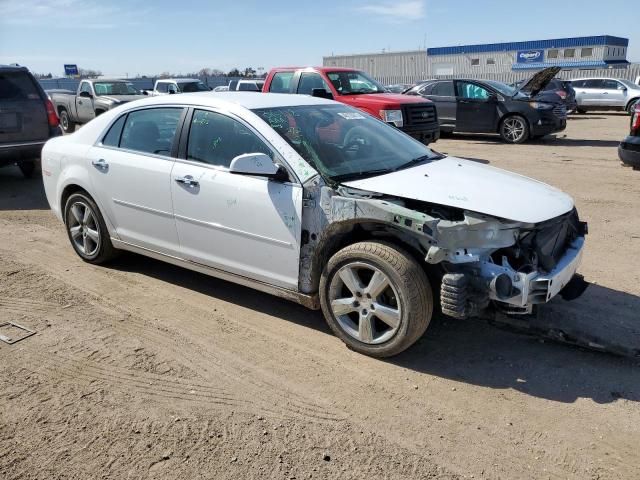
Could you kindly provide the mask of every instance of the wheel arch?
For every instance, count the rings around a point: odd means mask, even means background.
[[[350,245],[363,241],[378,241],[395,246],[409,253],[424,270],[432,284],[438,284],[439,268],[426,263],[424,260],[426,253],[420,245],[417,239],[396,229],[391,225],[384,222],[370,221],[346,221],[332,224],[317,242],[308,266],[308,284],[313,292],[317,292],[319,288],[320,278],[323,270],[329,259],[340,250]]]
[[[625,111],[628,111],[630,106],[636,102],[637,102],[640,100],[640,96],[636,96],[638,97],[631,98],[627,103],[625,106]]]

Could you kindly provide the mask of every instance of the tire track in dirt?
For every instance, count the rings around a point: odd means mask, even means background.
[[[133,309],[124,307],[99,295],[82,280],[71,283],[76,294],[80,292],[87,298],[82,301],[100,308],[111,321],[111,327],[122,334],[137,337],[140,341],[154,349],[170,352],[173,357],[180,360],[182,364],[198,371],[199,375],[218,384],[222,382],[233,385],[233,389],[238,390],[238,386],[243,385],[244,397],[254,399],[255,407],[272,414],[277,413],[281,416],[298,416],[309,421],[332,422],[339,421],[345,418],[344,414],[334,411],[308,399],[288,391],[282,391],[281,387],[251,376],[251,365],[238,365],[233,355],[220,348],[206,349],[199,354],[191,353],[193,345],[186,338],[185,343],[189,348],[180,348],[176,346],[176,337],[184,339],[184,329],[176,330],[163,328],[164,332],[158,329],[157,322]],[[82,317],[87,306],[72,306],[68,312],[78,318]],[[112,278],[103,278],[98,282],[101,289],[113,287],[114,291],[118,290],[117,285],[111,285]],[[194,337],[200,336],[198,325],[188,329]],[[122,286],[123,278],[116,278],[115,283]],[[124,289],[129,289],[126,280]],[[261,399],[257,405],[255,399]],[[204,312],[193,312],[198,315]],[[99,275],[101,269],[96,269]]]

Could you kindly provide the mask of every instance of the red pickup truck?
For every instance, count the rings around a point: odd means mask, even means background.
[[[263,92],[313,95],[338,101],[354,107],[381,119],[426,144],[436,141],[440,134],[437,112],[434,104],[428,100],[387,92],[381,85],[361,71],[347,68],[325,67],[284,67],[272,69],[269,73],[264,84]]]

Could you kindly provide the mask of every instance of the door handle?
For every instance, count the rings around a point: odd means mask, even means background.
[[[83,104],[82,101],[81,102],[79,99],[78,104],[82,105]]]
[[[603,92],[604,95],[605,93],[605,95],[609,93],[607,92]]]
[[[196,180],[190,175],[187,175],[183,177],[176,177],[175,180],[177,183],[190,187],[195,187],[199,186],[199,182]]]
[[[97,168],[103,170],[107,170],[109,166],[109,165],[104,159],[100,159],[98,160],[94,160],[92,161],[92,165]]]

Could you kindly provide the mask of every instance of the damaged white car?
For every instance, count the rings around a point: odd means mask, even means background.
[[[487,316],[497,311],[523,315],[559,294],[568,299],[578,297],[587,285],[576,272],[582,256],[586,231],[569,196],[543,183],[474,162],[441,155],[384,122],[345,105],[309,96],[247,93],[198,93],[144,99],[106,112],[74,134],[49,140],[42,152],[42,170],[47,197],[52,209],[64,223],[72,246],[80,257],[90,263],[104,263],[121,250],[136,252],[293,300],[312,308],[321,308],[332,330],[353,350],[379,357],[395,355],[413,344],[425,332],[436,307],[451,317]]]

